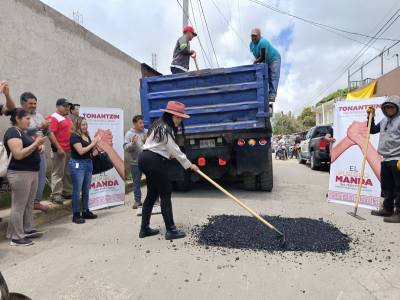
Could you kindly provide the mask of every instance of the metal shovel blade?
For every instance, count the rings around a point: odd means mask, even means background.
[[[353,212],[348,212],[346,213],[353,217],[359,220],[363,221],[367,220],[366,219],[358,215]]]

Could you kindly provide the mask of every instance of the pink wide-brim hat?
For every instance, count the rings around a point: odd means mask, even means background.
[[[170,101],[167,103],[167,107],[165,109],[161,109],[161,111],[169,113],[182,118],[190,118],[190,116],[186,114],[185,115],[184,109],[185,111],[185,106],[183,103],[175,101]]]

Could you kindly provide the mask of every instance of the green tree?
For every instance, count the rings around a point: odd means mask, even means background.
[[[297,120],[302,128],[303,132],[305,130],[307,130],[316,125],[316,116],[315,112],[312,111],[311,107],[305,107],[301,113],[297,118]]]
[[[295,133],[299,131],[299,126],[298,122],[292,113],[290,112],[287,114],[286,114],[282,112],[275,114],[272,120],[273,126],[273,134],[286,135]]]
[[[338,97],[345,97],[349,91],[348,87],[343,89],[339,89],[336,91],[323,98],[318,102],[317,102],[316,106],[322,105],[322,104],[330,101]]]

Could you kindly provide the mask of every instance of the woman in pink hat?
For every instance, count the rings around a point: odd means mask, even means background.
[[[172,190],[170,181],[168,177],[168,160],[174,158],[186,169],[190,169],[194,171],[198,170],[197,166],[189,161],[184,153],[182,153],[176,142],[179,125],[183,128],[182,119],[191,117],[184,113],[185,105],[182,103],[174,101],[169,101],[167,105],[166,109],[161,109],[164,113],[161,118],[155,121],[149,131],[147,140],[143,147],[143,151],[139,159],[139,167],[146,176],[147,184],[147,194],[143,204],[142,213],[142,221],[139,236],[141,238],[158,234],[159,230],[150,228],[150,220],[152,209],[158,197],[161,199],[161,209],[166,228],[165,238],[169,240],[182,238],[186,236],[184,232],[177,229],[174,223],[171,199],[171,194]]]

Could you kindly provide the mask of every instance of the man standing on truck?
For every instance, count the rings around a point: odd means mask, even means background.
[[[183,30],[183,35],[177,41],[173,54],[173,59],[171,65],[171,70],[172,74],[184,73],[189,71],[190,56],[191,57],[196,60],[196,53],[194,50],[190,50],[190,42],[193,38],[197,36],[197,34],[192,26],[185,26]]]
[[[274,102],[277,94],[277,90],[279,82],[280,77],[281,57],[279,53],[270,43],[266,38],[262,37],[260,29],[256,28],[251,31],[251,37],[250,50],[253,54],[256,59],[253,64],[266,63],[268,68],[269,90],[268,98],[269,102]]]

